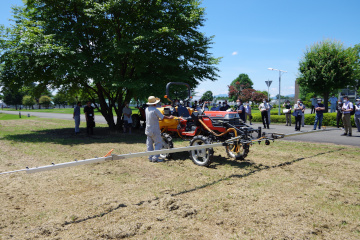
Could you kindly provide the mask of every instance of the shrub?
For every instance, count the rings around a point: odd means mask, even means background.
[[[325,113],[323,119],[322,125],[325,126],[336,126],[336,119],[337,113]],[[273,115],[271,111],[271,122],[276,123],[286,123],[286,116],[283,114],[279,116],[280,115]],[[313,125],[315,121],[315,114],[305,114],[305,125]],[[262,122],[261,113],[256,113],[254,114],[253,115],[253,122]],[[351,116],[351,123],[354,128],[355,126],[354,116]],[[291,115],[291,122],[295,124],[295,117]]]

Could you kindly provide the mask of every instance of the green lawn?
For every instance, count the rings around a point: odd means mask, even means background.
[[[52,108],[50,109],[22,109],[21,111],[39,112],[50,113],[56,113],[69,114],[73,114],[73,108]],[[134,114],[138,113],[138,109],[134,108],[136,107],[131,107],[133,114]],[[10,108],[7,108],[3,110],[10,111],[20,111],[15,109]],[[101,113],[97,110],[95,108],[95,115],[101,115]],[[115,111],[113,111],[113,114],[116,115]],[[81,113],[83,113],[83,109],[82,108]]]
[[[0,113],[0,121],[3,120],[15,120],[20,119],[19,116],[20,115],[16,115],[8,114]],[[22,118],[26,118],[26,116],[22,116]]]

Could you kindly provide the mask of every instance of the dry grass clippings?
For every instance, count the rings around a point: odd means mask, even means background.
[[[2,206],[0,213],[0,239],[179,239],[360,239],[360,148],[326,144],[302,143],[281,141],[270,145],[253,145],[246,161],[234,161],[227,158],[223,148],[215,149],[214,163],[208,168],[200,167],[193,164],[186,153],[174,154],[174,159],[159,163],[151,163],[144,157],[93,164],[33,174],[20,173],[1,176],[0,201]],[[1,126],[0,139],[0,171],[12,170],[80,159],[103,155],[113,148],[115,154],[145,151],[145,138],[142,132],[136,132],[131,135],[121,134],[109,134],[105,127],[96,128],[94,136],[89,138],[84,134],[74,135],[72,121],[34,119],[23,124],[22,120],[7,121]],[[175,140],[174,147],[187,146],[188,142]]]

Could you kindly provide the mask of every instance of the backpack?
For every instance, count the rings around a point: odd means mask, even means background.
[[[353,108],[351,112],[349,113],[352,115],[356,114],[355,113],[355,105],[353,103]]]

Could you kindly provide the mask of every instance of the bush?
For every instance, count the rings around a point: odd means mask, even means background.
[[[336,117],[337,113],[324,113],[324,115],[322,125],[325,126],[336,126]],[[283,115],[273,115],[271,111],[271,122],[276,123],[286,123],[286,116],[282,114]],[[315,121],[315,114],[306,114],[305,117],[305,125],[313,125]],[[253,118],[252,122],[262,122],[261,114],[260,113],[252,114]],[[351,123],[354,128],[355,126],[354,116],[351,116]],[[291,115],[291,122],[295,124],[295,117]]]

